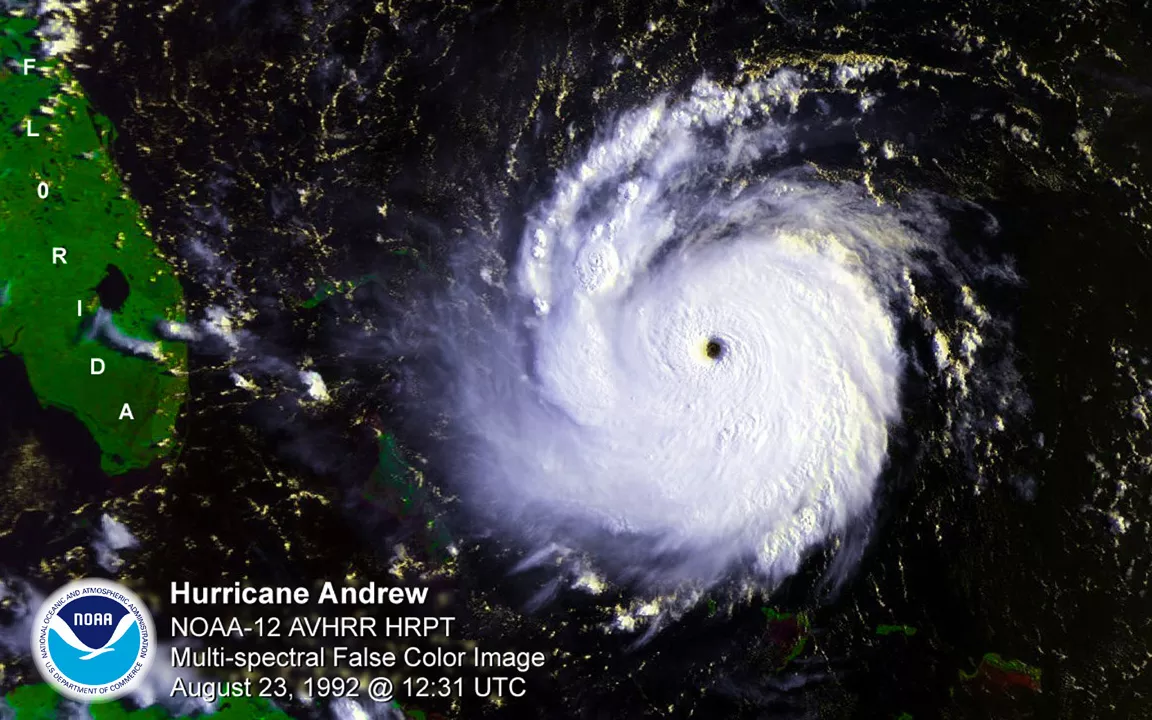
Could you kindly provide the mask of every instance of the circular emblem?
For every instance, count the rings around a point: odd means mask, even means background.
[[[35,616],[31,639],[33,658],[43,678],[64,696],[88,703],[114,700],[134,690],[145,678],[153,659],[155,634],[152,617],[138,596],[120,584],[105,579],[83,579],[68,584],[48,596]]]

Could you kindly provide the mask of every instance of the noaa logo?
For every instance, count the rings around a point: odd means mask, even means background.
[[[151,615],[138,596],[118,583],[101,579],[86,579],[69,583],[47,598],[36,615],[31,640],[34,660],[43,678],[66,697],[89,703],[116,699],[134,690],[145,678],[153,659],[154,627]]]

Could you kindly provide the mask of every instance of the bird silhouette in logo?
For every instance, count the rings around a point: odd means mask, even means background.
[[[77,650],[87,653],[78,659],[83,660],[89,660],[114,650],[113,646],[128,630],[136,622],[132,615],[126,615],[122,617],[108,641],[101,648],[91,648],[77,637],[73,629],[57,614],[49,621],[49,628],[54,631],[66,643]]]

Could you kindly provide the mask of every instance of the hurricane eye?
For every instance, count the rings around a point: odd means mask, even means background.
[[[705,353],[709,359],[716,361],[721,360],[727,353],[727,344],[721,339],[713,337],[708,340],[705,346]]]

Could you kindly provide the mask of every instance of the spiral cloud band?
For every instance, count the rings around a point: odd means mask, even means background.
[[[483,342],[455,350],[453,410],[475,441],[461,483],[466,501],[526,543],[579,550],[636,580],[707,583],[745,563],[771,581],[795,572],[806,553],[841,536],[855,522],[866,522],[887,456],[890,428],[900,420],[900,382],[906,361],[897,341],[898,308],[907,306],[905,270],[924,240],[908,228],[940,225],[926,212],[881,206],[858,185],[824,182],[788,158],[802,140],[795,116],[804,78],[788,71],[733,89],[702,79],[682,100],[663,99],[619,118],[559,180],[526,225],[518,258],[505,279],[483,272],[490,285],[508,293],[508,300],[484,316]]]

